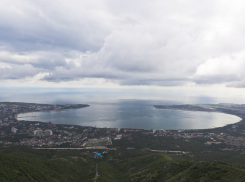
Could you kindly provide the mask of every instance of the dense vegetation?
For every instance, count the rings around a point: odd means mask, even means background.
[[[114,182],[117,181],[172,181],[234,181],[244,181],[245,177],[245,168],[241,166],[237,166],[222,162],[216,161],[196,161],[188,159],[188,160],[183,157],[171,156],[163,154],[158,154],[140,150],[119,150],[115,151],[111,151],[107,154],[104,154],[102,158],[98,159],[98,171],[100,176],[97,178],[97,182],[102,181]],[[77,151],[44,151],[36,150],[26,147],[17,147],[3,148],[2,146],[0,154],[0,181],[55,181],[66,182],[75,181],[94,181],[96,160],[92,157],[95,155],[91,152]]]
[[[188,139],[182,138],[174,138],[170,136],[168,137],[155,136],[151,135],[147,135],[140,133],[133,133],[131,138],[129,141],[126,137],[121,140],[115,141],[113,143],[113,147],[117,146],[123,149],[126,149],[127,147],[134,146],[134,147],[139,149],[146,148],[158,150],[180,150],[195,153],[199,153],[203,151],[220,151],[220,149],[218,148],[224,148],[228,146],[229,145],[224,144],[220,144],[219,147],[215,146],[216,145],[205,145],[204,143],[212,140],[209,138],[192,138]]]
[[[66,182],[75,181],[90,181],[94,177],[95,165],[95,161],[90,157],[86,155],[81,156],[76,153],[75,156],[73,152],[63,153],[57,156],[55,152],[35,151],[28,148],[23,148],[19,150],[15,148],[11,151],[5,149],[0,155],[0,181],[45,181],[43,182],[52,181],[68,181]],[[8,152],[8,154],[5,153]]]
[[[180,158],[163,154],[156,154],[139,151],[135,150],[125,151],[124,153],[120,153],[108,155],[108,160],[106,160],[107,166],[111,164],[111,169],[113,166],[114,172],[117,168],[117,173],[120,173],[121,176],[117,176],[117,179],[110,179],[111,176],[107,174],[103,175],[103,177],[97,179],[103,181],[171,181],[188,181],[192,182],[199,181],[244,181],[245,173],[244,175],[245,168],[238,166],[231,165],[226,163],[216,161],[214,162],[201,161],[185,160],[182,158]],[[101,166],[102,162],[99,161]]]

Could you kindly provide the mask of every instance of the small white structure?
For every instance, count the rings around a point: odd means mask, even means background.
[[[122,135],[115,135],[117,136],[113,139],[116,140],[120,140],[122,137]]]
[[[12,133],[16,134],[16,133],[18,129],[17,129],[13,127],[12,126],[11,131]]]

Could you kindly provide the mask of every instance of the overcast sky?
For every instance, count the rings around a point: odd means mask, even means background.
[[[21,86],[48,86],[52,85],[61,86],[65,84],[76,86],[101,86],[105,87],[116,86],[168,86],[199,87],[203,85],[207,87],[216,85],[240,88],[245,86],[245,2],[241,0],[232,1],[224,0],[135,0],[95,0],[86,1],[80,0],[10,0],[0,0],[0,82],[2,86],[16,85]]]

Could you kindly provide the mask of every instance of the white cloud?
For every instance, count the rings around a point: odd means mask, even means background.
[[[38,74],[39,72],[39,70],[35,68],[31,65],[29,64],[19,65],[15,65],[11,64],[13,65],[8,65],[4,67],[0,67],[0,79],[20,79],[28,77],[32,77]]]
[[[210,84],[225,84],[233,87],[245,85],[245,76],[243,72],[245,53],[245,39],[244,32],[245,24],[243,20],[245,3],[239,0],[234,2],[217,0],[213,1],[201,1],[188,0],[162,1],[158,0],[150,1],[114,1],[110,0],[94,1],[80,1],[76,0],[66,1],[62,0],[46,1],[22,1],[16,0],[10,1],[2,0],[0,10],[0,63],[1,79],[20,79],[32,78],[33,82],[42,80],[42,83],[49,82],[71,82],[80,80],[81,84],[104,84],[108,83],[126,85],[155,85],[164,86]]]
[[[244,59],[245,57],[239,58],[225,55],[218,58],[209,59],[198,67],[196,71],[196,75],[198,76],[213,75],[227,74],[227,75],[231,74],[235,74],[240,75],[242,70],[241,69],[244,65]]]

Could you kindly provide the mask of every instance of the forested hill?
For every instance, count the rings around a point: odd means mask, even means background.
[[[158,154],[136,151],[130,150],[132,151],[116,151],[106,155],[98,160],[98,171],[100,176],[97,178],[97,182],[102,181],[109,181],[113,182],[118,181],[165,181],[169,182],[176,181],[189,181],[193,182],[198,181],[238,181],[244,181],[245,177],[245,167],[236,166],[221,162],[206,162],[200,161],[198,162],[180,159],[163,154]],[[86,181],[94,181],[95,171],[95,160],[93,157],[93,153],[84,153],[80,151],[38,151],[27,148],[14,148],[10,149],[2,149],[0,155],[0,181],[21,181],[25,182],[46,181],[44,182],[53,181],[67,182]]]
[[[0,181],[3,182],[13,181],[26,182],[46,182],[50,181],[55,182],[62,181],[66,182],[79,181],[93,181],[92,179],[94,176],[95,162],[91,157],[85,156],[77,156],[79,155],[72,156],[68,155],[64,155],[57,157],[53,156],[52,158],[47,158],[40,155],[32,154],[28,153],[24,154],[23,151],[18,151],[14,153],[15,156],[12,154],[8,154],[0,153]],[[24,157],[18,157],[22,155]]]

